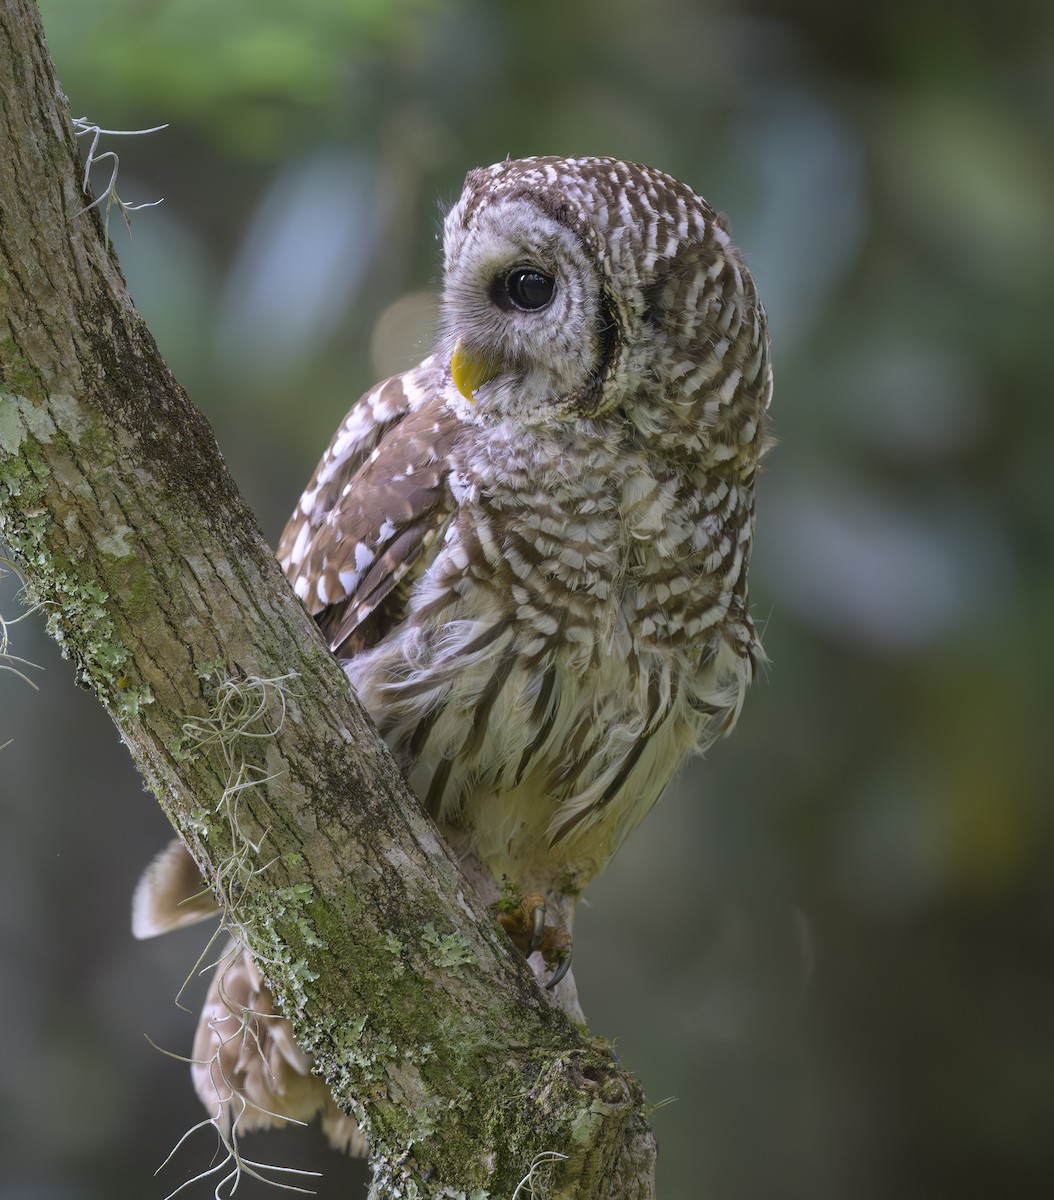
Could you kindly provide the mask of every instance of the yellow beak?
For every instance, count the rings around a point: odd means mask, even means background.
[[[494,357],[468,347],[459,339],[455,345],[450,364],[453,381],[458,390],[467,400],[474,403],[474,392],[481,386],[499,374],[502,368],[502,363]]]

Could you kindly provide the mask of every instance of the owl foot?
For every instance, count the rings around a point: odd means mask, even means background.
[[[567,929],[545,924],[546,902],[539,893],[531,893],[516,901],[504,901],[500,908],[498,921],[520,951],[528,958],[534,951],[539,951],[547,965],[555,968],[553,975],[544,983],[547,990],[554,989],[570,968],[572,959],[572,939]]]

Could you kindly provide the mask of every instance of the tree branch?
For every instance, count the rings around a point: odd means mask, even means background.
[[[257,959],[277,1001],[342,1106],[356,1114],[372,1142],[376,1196],[510,1196],[534,1164],[534,1196],[650,1198],[654,1147],[638,1088],[604,1048],[584,1038],[544,997],[415,800],[351,694],[343,673],[280,572],[224,466],[209,427],[172,376],[129,299],[97,211],[84,212],[67,103],[54,77],[35,6],[28,0],[0,0],[0,531],[82,683],[95,690],[171,822],[187,842]],[[286,711],[267,736],[189,737],[184,726],[223,723],[223,695],[234,686],[276,718],[279,678]]]

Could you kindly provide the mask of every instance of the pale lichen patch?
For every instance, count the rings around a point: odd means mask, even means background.
[[[26,435],[25,423],[21,418],[17,402],[23,398],[5,394],[0,394],[0,452],[11,455],[17,454]]]
[[[125,557],[132,553],[132,547],[128,544],[127,538],[133,533],[129,526],[121,524],[115,529],[112,534],[97,536],[96,541],[98,546],[102,552],[116,558]]]
[[[48,408],[34,403],[28,396],[8,392],[0,392],[0,449],[8,454],[17,454],[27,435],[42,444],[50,444],[56,432],[56,427]],[[72,400],[66,397],[54,396],[49,400],[61,403]]]
[[[576,1144],[585,1145],[590,1145],[595,1141],[598,1131],[603,1123],[606,1113],[594,1111],[594,1105],[579,1112],[571,1123],[570,1130],[571,1138]]]
[[[53,434],[57,428],[71,443],[80,444],[92,420],[97,421],[98,415],[86,409],[86,405],[73,396],[60,393],[52,393],[48,398],[47,413],[42,408],[35,411],[42,414]],[[35,431],[30,425],[31,432],[41,441],[50,440]],[[106,439],[107,443],[111,440],[113,433],[111,430]]]

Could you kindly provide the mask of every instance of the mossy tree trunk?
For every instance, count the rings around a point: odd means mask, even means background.
[[[422,812],[350,692],[343,673],[288,586],[226,470],[209,428],[169,371],[129,298],[97,212],[84,213],[68,106],[55,77],[32,0],[0,0],[0,530],[52,632],[112,717],[150,788],[222,897],[293,1027],[343,1106],[357,1115],[372,1141],[375,1196],[510,1196],[535,1162],[535,1197],[651,1197],[654,1148],[639,1089],[604,1049],[588,1041],[546,1000]],[[207,733],[220,720],[224,684],[265,705],[269,737],[186,738],[188,717]]]

